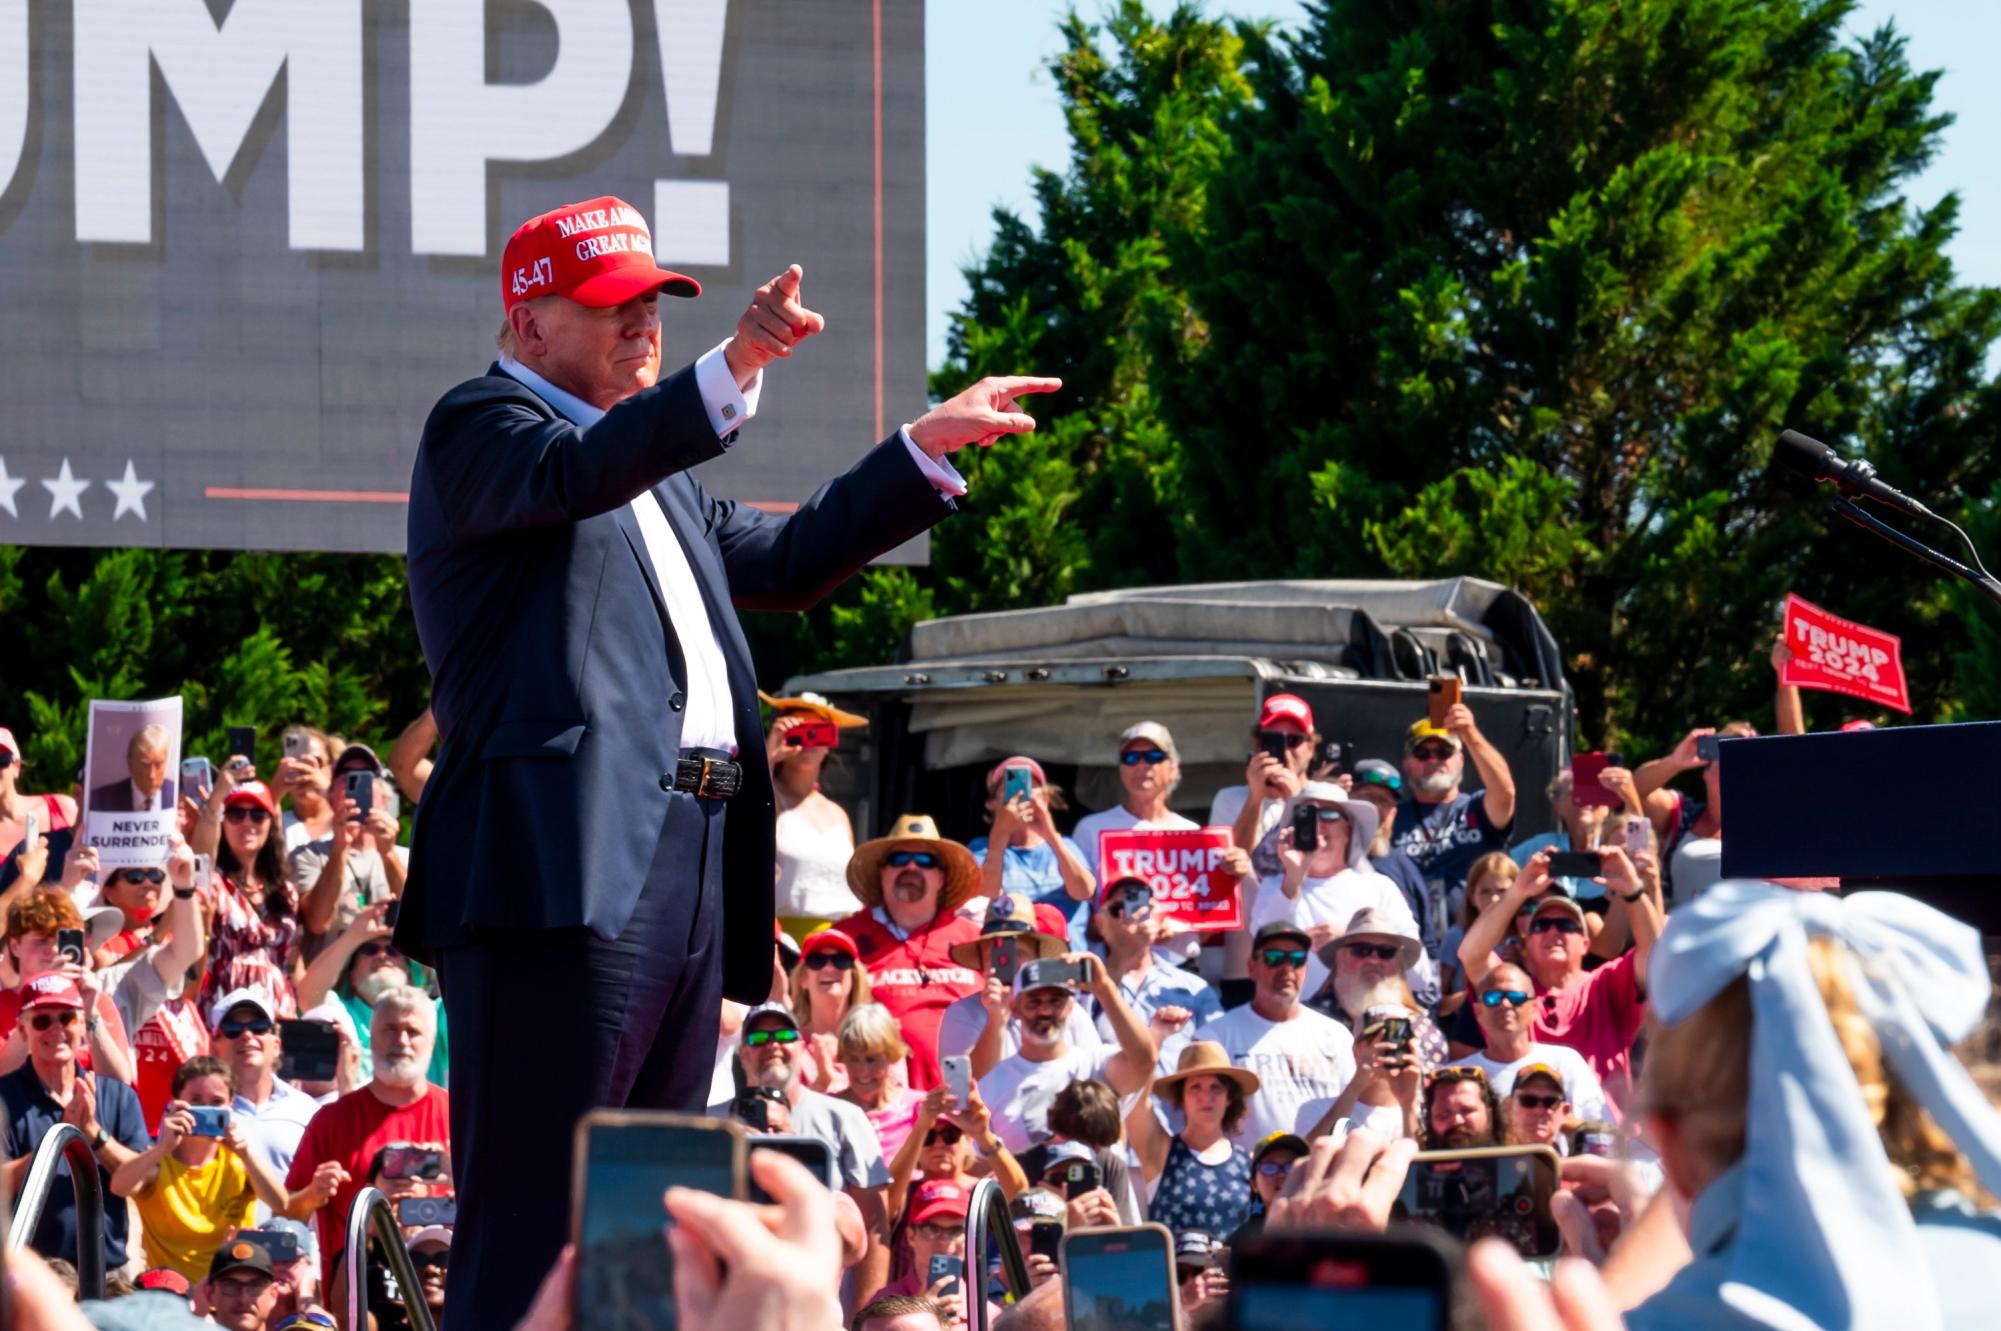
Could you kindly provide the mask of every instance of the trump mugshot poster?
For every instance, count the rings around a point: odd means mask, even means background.
[[[183,705],[180,696],[146,701],[91,701],[84,770],[84,837],[96,849],[103,869],[162,865],[178,828],[179,770]]]

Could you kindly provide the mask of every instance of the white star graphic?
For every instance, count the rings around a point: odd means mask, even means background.
[[[128,460],[122,480],[110,480],[106,482],[107,488],[117,497],[113,518],[114,522],[129,511],[134,512],[142,523],[148,520],[143,498],[156,486],[154,482],[137,479],[133,460]]]
[[[65,508],[81,521],[80,494],[93,483],[88,480],[76,480],[73,476],[70,461],[66,456],[62,463],[58,477],[54,479],[45,479],[40,482],[51,494],[50,520],[54,520]]]
[[[5,467],[4,458],[0,458],[0,504],[10,516],[19,519],[15,495],[25,483],[25,479],[16,479],[9,476]]]

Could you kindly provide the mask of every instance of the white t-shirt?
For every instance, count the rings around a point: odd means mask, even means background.
[[[1510,1094],[1520,1069],[1532,1063],[1544,1063],[1556,1071],[1563,1080],[1566,1098],[1578,1120],[1617,1122],[1618,1117],[1607,1100],[1600,1080],[1581,1054],[1570,1047],[1536,1042],[1526,1057],[1503,1063],[1481,1052],[1456,1061],[1455,1065],[1477,1067],[1484,1072],[1497,1097],[1505,1099]]]
[[[1071,1048],[1058,1058],[1040,1062],[1028,1060],[1018,1053],[999,1062],[978,1084],[980,1096],[991,1112],[993,1131],[1011,1152],[1019,1154],[1049,1137],[1047,1114],[1054,1097],[1074,1080],[1101,1079],[1104,1067],[1119,1051],[1115,1045],[1084,1049]]]
[[[1287,899],[1277,875],[1262,879],[1256,896],[1249,928],[1253,933],[1270,921],[1281,920],[1303,928],[1326,922],[1344,931],[1358,912],[1371,908],[1387,913],[1413,939],[1421,935],[1402,891],[1393,880],[1370,869],[1347,868],[1329,877],[1304,879],[1297,899]],[[1309,954],[1302,993],[1313,996],[1324,985],[1330,973],[1315,951]]]
[[[937,1051],[940,1056],[969,1054],[985,1029],[987,1018],[979,993],[962,996],[946,1008],[940,1020]],[[1096,1048],[1104,1043],[1095,1024],[1086,1012],[1084,1000],[1074,1000],[1064,1033],[1064,1039],[1073,1048]],[[1021,1024],[1018,1017],[1009,1016],[1001,1035],[1000,1058],[1012,1058],[1020,1049]]]
[[[1222,1044],[1231,1064],[1256,1073],[1261,1087],[1252,1097],[1234,1141],[1248,1150],[1273,1131],[1304,1133],[1313,1128],[1355,1075],[1352,1037],[1346,1028],[1312,1009],[1300,1007],[1289,1021],[1273,1022],[1259,1016],[1249,1003],[1231,1010],[1191,1033],[1171,1039],[1161,1053],[1163,1066],[1177,1065],[1181,1047],[1191,1038]]]
[[[1208,821],[1209,826],[1234,827],[1249,797],[1249,787],[1244,785],[1222,788],[1213,798]],[[1265,798],[1263,802],[1255,835],[1252,844],[1256,845],[1279,826],[1284,816],[1287,801],[1279,798]]]

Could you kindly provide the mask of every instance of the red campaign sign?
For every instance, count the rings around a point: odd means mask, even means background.
[[[1099,865],[1100,899],[1111,884],[1123,878],[1138,878],[1150,883],[1156,911],[1202,931],[1235,929],[1243,926],[1237,878],[1221,866],[1232,845],[1231,830],[1220,826],[1191,830],[1106,832],[1099,837]]]
[[[1780,683],[1830,691],[1857,697],[1910,714],[1908,691],[1900,653],[1900,638],[1842,618],[1789,593],[1785,606],[1785,640],[1792,657],[1781,669]]]

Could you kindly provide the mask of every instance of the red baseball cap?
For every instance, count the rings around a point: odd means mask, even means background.
[[[190,1281],[179,1272],[170,1268],[151,1268],[142,1272],[134,1283],[137,1289],[144,1290],[165,1291],[184,1296],[191,1295]]]
[[[923,1183],[916,1189],[912,1204],[911,1224],[924,1224],[936,1216],[946,1215],[959,1220],[965,1220],[969,1209],[969,1193],[965,1188],[946,1180],[935,1180]]]
[[[828,928],[809,935],[801,945],[802,953],[821,951],[839,952],[859,961],[858,949],[853,939],[839,930]]]
[[[650,229],[644,217],[629,204],[611,195],[568,204],[527,220],[512,234],[504,250],[501,277],[505,307],[509,310],[522,301],[554,294],[592,308],[614,307],[650,291],[681,297],[700,296],[700,284],[690,277],[661,268],[654,259]]]
[[[10,728],[0,727],[0,749],[10,756],[9,761],[19,757],[20,749]]]
[[[1314,728],[1312,710],[1303,698],[1288,693],[1278,693],[1270,696],[1264,701],[1258,722],[1259,729],[1270,728],[1278,719],[1288,719],[1294,721],[1306,732],[1312,732]]]
[[[225,808],[241,804],[253,804],[264,809],[275,818],[278,812],[275,800],[268,786],[260,781],[246,781],[233,788],[225,799]]]
[[[1017,755],[1004,759],[993,767],[987,775],[986,784],[990,787],[998,786],[1003,779],[1005,771],[1012,767],[1027,769],[1035,786],[1044,786],[1048,784],[1044,769],[1037,761],[1026,756]]]
[[[59,974],[47,973],[29,980],[21,988],[20,1010],[51,1007],[81,1010],[85,1005],[76,983]]]

